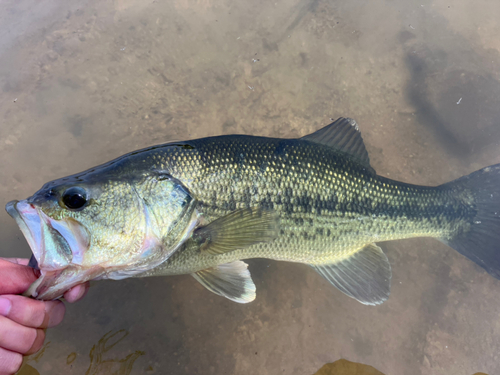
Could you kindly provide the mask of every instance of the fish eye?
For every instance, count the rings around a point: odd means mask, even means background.
[[[64,192],[62,196],[62,201],[66,207],[73,210],[77,210],[83,208],[87,202],[87,193],[84,188],[78,187],[71,187]]]

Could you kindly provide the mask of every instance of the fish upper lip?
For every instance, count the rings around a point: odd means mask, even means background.
[[[37,213],[34,217],[33,214],[30,218],[32,222],[31,228],[26,222],[27,217],[23,216],[20,212],[17,207],[20,202],[16,200],[14,200],[7,203],[6,208],[7,213],[15,220],[28,243],[34,255],[38,262],[40,261],[41,251],[40,247],[41,243],[41,232],[39,229],[37,232],[35,228],[40,228],[40,219]],[[32,229],[36,231],[32,233]],[[34,208],[31,209],[35,210]]]

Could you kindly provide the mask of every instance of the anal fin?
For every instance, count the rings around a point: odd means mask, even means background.
[[[380,247],[374,244],[369,244],[362,248],[352,256],[339,262],[320,265],[311,265],[316,271],[342,292],[351,297],[366,305],[378,305],[388,299],[390,292],[390,284],[392,275],[390,263]]]
[[[234,262],[223,264],[216,267],[196,272],[191,275],[206,288],[214,293],[227,298],[235,302],[242,303],[248,303],[253,301],[256,296],[256,289],[246,263],[242,261],[234,261]]]

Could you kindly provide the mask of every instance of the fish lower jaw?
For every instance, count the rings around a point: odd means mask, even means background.
[[[70,266],[63,270],[53,271],[41,270],[41,275],[28,289],[24,294],[26,296],[32,297],[39,300],[53,300],[62,297],[65,292],[75,286],[97,278],[106,271],[100,266],[95,266],[88,268],[83,268],[79,266]]]
[[[23,296],[30,297],[37,299],[40,293],[40,291],[45,281],[46,283],[47,278],[53,279],[54,278],[58,276],[56,275],[61,273],[60,272],[54,271],[44,271],[40,277],[34,282],[30,285],[30,286],[23,294]],[[61,296],[58,296],[53,299],[59,298]]]

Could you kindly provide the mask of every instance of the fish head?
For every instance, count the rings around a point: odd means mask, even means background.
[[[98,176],[84,179],[71,177],[50,182],[28,199],[8,202],[5,209],[17,222],[33,253],[31,264],[36,264],[41,273],[40,277],[26,293],[36,298],[48,300],[60,297],[64,292],[73,286],[94,279],[119,279],[133,276],[155,267],[167,259],[188,237],[197,224],[198,216],[195,209],[195,200],[181,183],[165,174],[154,173],[130,177],[119,176],[109,177]]]

